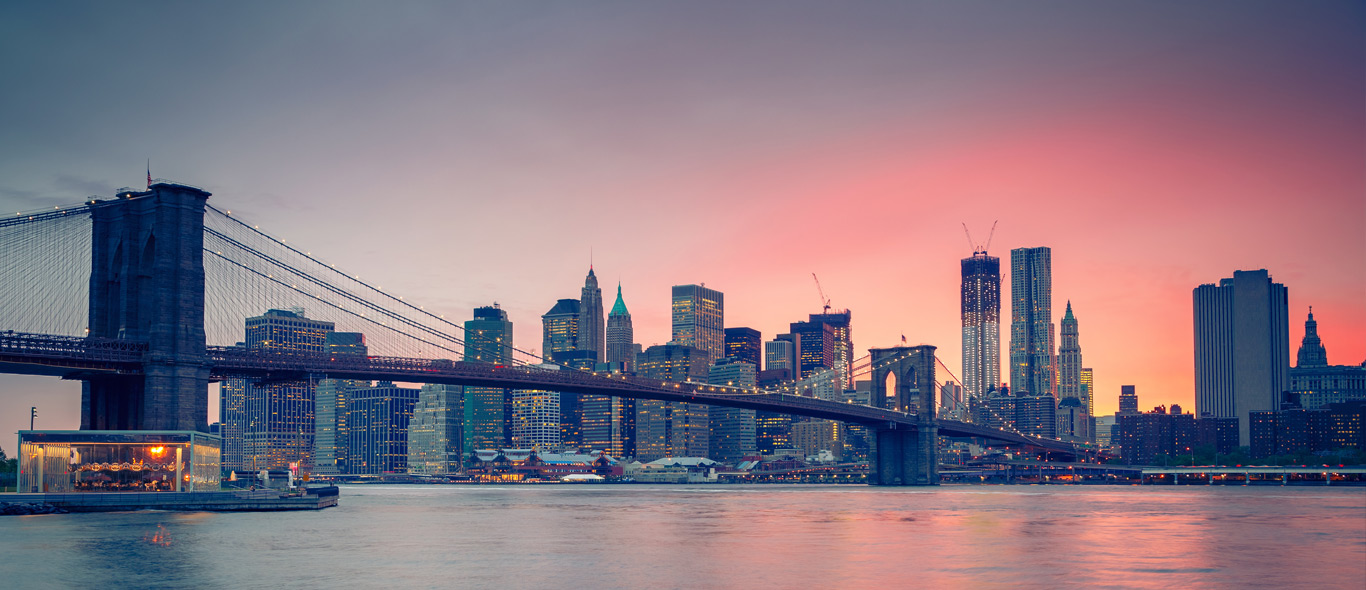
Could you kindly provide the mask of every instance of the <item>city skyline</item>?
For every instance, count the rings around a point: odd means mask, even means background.
[[[565,19],[494,8],[443,21],[441,8],[368,22],[339,11],[305,32],[292,25],[311,16],[286,7],[272,26],[234,14],[100,8],[86,21],[36,7],[8,7],[6,47],[37,47],[41,59],[31,67],[5,61],[16,86],[32,90],[0,98],[10,140],[0,146],[0,204],[14,212],[70,203],[140,182],[146,156],[154,174],[205,186],[221,204],[348,269],[455,319],[495,300],[503,304],[526,342],[537,342],[538,316],[556,300],[578,292],[591,254],[603,282],[621,281],[631,298],[636,341],[647,347],[669,341],[669,287],[701,282],[729,294],[727,326],[755,327],[766,342],[822,307],[808,274],[816,271],[836,308],[859,310],[856,358],[872,347],[928,342],[959,376],[958,261],[972,252],[962,241],[960,221],[979,231],[1000,218],[991,254],[1023,246],[1050,246],[1056,297],[1085,309],[1086,366],[1096,369],[1096,414],[1113,413],[1120,384],[1136,384],[1152,402],[1195,407],[1190,289],[1238,270],[1266,269],[1288,289],[1291,318],[1313,306],[1332,364],[1366,361],[1366,272],[1359,226],[1366,217],[1362,95],[1360,11],[1329,4],[1294,8],[1259,4],[1090,8],[1074,4],[1063,19],[1007,5],[999,14],[935,5],[916,12],[883,4],[855,16],[819,9],[780,19],[791,31],[760,23],[783,12],[772,6],[735,7],[739,19],[709,25],[705,9],[639,8]],[[4,377],[1,426],[9,432],[30,404],[40,406],[39,428],[73,426],[80,386],[54,379]],[[372,57],[342,50],[353,37],[372,42],[401,39],[402,26],[424,28],[424,20],[442,21],[458,31],[431,47],[401,43]],[[148,26],[172,35],[209,31],[183,61],[143,37],[114,44],[108,36]],[[457,257],[438,237],[457,230],[502,249],[500,257]],[[192,82],[149,101],[119,100],[120,90],[163,77]],[[715,34],[716,45],[695,56],[669,48],[701,30]],[[535,219],[567,197],[583,202],[554,221],[576,229],[567,234]],[[213,83],[195,83],[194,59],[227,71]],[[973,33],[960,42],[933,32],[948,25]],[[490,58],[443,58],[482,46]],[[500,22],[500,35],[457,33]],[[431,253],[421,266],[399,258],[403,252]],[[786,249],[779,257],[753,256],[776,242]],[[991,52],[972,47],[983,38],[995,39]],[[296,83],[290,65],[313,72]],[[256,51],[234,39],[256,39]]]

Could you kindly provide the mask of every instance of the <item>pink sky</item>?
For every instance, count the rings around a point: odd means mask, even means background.
[[[816,3],[631,7],[592,4],[541,10],[412,4],[396,11],[361,7],[320,14],[285,6],[266,20],[250,7],[171,11],[95,9],[77,16],[24,7],[0,24],[0,64],[11,68],[15,91],[0,98],[0,126],[14,138],[0,143],[0,205],[16,210],[70,203],[140,181],[145,157],[155,174],[207,187],[217,205],[448,317],[468,318],[473,307],[498,301],[510,312],[521,348],[540,348],[540,315],[561,297],[577,297],[592,249],[608,306],[619,277],[642,345],[667,342],[670,285],[703,282],[726,293],[726,324],[758,328],[767,340],[819,308],[812,271],[836,307],[852,309],[857,349],[911,342],[933,344],[955,373],[961,365],[957,260],[971,253],[960,224],[966,221],[979,241],[1000,220],[990,251],[1008,268],[1011,247],[1052,247],[1055,323],[1072,300],[1086,365],[1095,369],[1098,413],[1114,412],[1120,384],[1137,384],[1142,406],[1193,404],[1191,290],[1242,269],[1265,268],[1290,290],[1292,360],[1311,304],[1332,363],[1366,362],[1366,56],[1359,3],[1042,3],[1029,5],[868,3],[837,9]],[[44,406],[44,427],[74,427],[79,388],[68,382],[0,377],[0,436],[19,428],[29,405]],[[166,38],[115,39],[118,31],[156,25]],[[1009,285],[1004,284],[1002,317],[1009,318]]]

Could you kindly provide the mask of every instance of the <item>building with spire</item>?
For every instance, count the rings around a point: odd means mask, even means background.
[[[1077,403],[1068,403],[1070,418],[1065,428],[1058,431],[1058,436],[1070,436],[1089,441],[1094,441],[1094,435],[1090,428],[1092,406],[1082,380],[1083,366],[1081,349],[1079,342],[1078,324],[1068,300],[1064,317],[1061,322],[1061,327],[1057,363],[1058,368],[1057,379],[1058,398],[1061,402],[1074,398]]]
[[[616,299],[607,318],[605,336],[605,361],[609,363],[621,363],[624,371],[632,371],[635,364],[635,350],[632,319],[623,298],[621,286],[619,282]]]
[[[605,321],[603,312],[602,293],[591,265],[586,277],[580,300],[580,310],[577,349],[582,350],[589,350],[594,351],[596,355],[595,362],[603,362],[605,357],[605,339],[604,335]]]
[[[1056,364],[1054,342],[1054,325],[1051,320],[1051,249],[1046,247],[1012,249],[1011,254],[1011,279],[1012,315],[1010,349],[1010,385],[1016,396],[1031,395],[1043,395],[1058,396],[1055,388]]]
[[[1317,323],[1310,307],[1301,346],[1298,351],[1296,366],[1289,370],[1291,383],[1292,396],[1302,408],[1312,410],[1322,408],[1330,404],[1366,399],[1366,361],[1359,365],[1329,365],[1326,350],[1317,332]]]
[[[961,260],[962,278],[961,295],[962,345],[962,363],[964,396],[970,411],[982,406],[992,391],[1000,385],[1000,261],[998,257],[988,256],[984,250]]]

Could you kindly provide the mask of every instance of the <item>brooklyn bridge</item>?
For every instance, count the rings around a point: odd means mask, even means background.
[[[283,382],[322,378],[387,381],[537,390],[704,404],[766,411],[865,425],[870,433],[870,483],[878,485],[933,485],[939,482],[937,452],[939,437],[974,438],[1075,457],[1082,449],[1076,444],[938,416],[935,346],[908,346],[872,349],[861,366],[871,381],[870,405],[824,401],[789,388],[759,388],[663,381],[621,373],[547,369],[543,358],[521,350],[509,365],[459,361],[465,344],[461,326],[301,250],[208,203],[210,192],[182,183],[158,181],[144,191],[122,190],[112,199],[91,198],[86,203],[0,219],[0,277],[0,373],[52,376],[82,382],[81,428],[88,430],[184,430],[208,432],[209,383],[230,378]],[[259,350],[235,344],[242,320],[282,301],[303,302],[367,333],[373,356]]]

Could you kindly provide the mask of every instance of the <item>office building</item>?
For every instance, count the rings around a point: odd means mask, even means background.
[[[483,387],[464,387],[461,451],[466,454],[478,449],[497,449],[507,446],[511,433],[511,394],[507,389]],[[508,365],[512,363],[512,354],[514,349],[513,324],[508,318],[507,313],[496,305],[477,308],[473,311],[473,319],[465,322],[465,361]]]
[[[1048,438],[1057,438],[1057,401],[1053,396],[1044,394],[1040,395],[1029,394],[1015,397],[1015,429],[1024,434]]]
[[[511,447],[519,449],[530,449],[540,453],[558,453],[562,447],[562,432],[566,426],[562,423],[561,410],[561,395],[555,392],[536,390],[512,390],[513,403],[512,407],[513,423],[511,439]],[[544,363],[536,367],[545,370],[573,370],[562,368],[558,363]],[[577,450],[576,443],[573,450]]]
[[[1136,392],[1136,387],[1132,385],[1122,385],[1119,400],[1119,407],[1118,414],[1134,414],[1138,413],[1139,402]]]
[[[244,421],[242,433],[243,468],[250,470],[268,469],[287,470],[291,464],[297,464],[300,470],[307,471],[314,465],[315,437],[315,386],[309,382],[285,382],[255,385],[248,383],[245,388]],[[246,319],[245,344],[246,348],[285,352],[323,353],[326,349],[327,334],[335,329],[332,322],[308,319],[300,307],[287,310],[271,309],[262,315]]]
[[[1196,414],[1239,419],[1239,445],[1250,445],[1249,426],[1250,411],[1279,411],[1283,392],[1290,390],[1287,288],[1273,281],[1265,269],[1250,271],[1235,271],[1232,278],[1221,279],[1220,284],[1203,284],[1193,290],[1195,349],[1195,374]]]
[[[624,371],[629,372],[634,371],[635,359],[635,350],[633,328],[631,316],[623,299],[621,286],[619,283],[616,299],[608,316],[606,326],[606,343],[605,360],[610,363],[620,363]]]
[[[1068,300],[1065,314],[1061,324],[1060,338],[1057,359],[1057,390],[1060,403],[1069,399],[1077,399],[1077,404],[1067,404],[1069,415],[1080,413],[1075,419],[1067,422],[1068,430],[1060,430],[1057,435],[1071,437],[1089,442],[1094,440],[1094,435],[1091,431],[1092,424],[1090,419],[1092,404],[1088,396],[1089,392],[1083,385],[1082,351],[1079,342],[1078,322],[1073,314],[1071,304]]]
[[[725,328],[725,356],[743,362],[751,364],[756,372],[762,369],[762,341],[760,332],[751,328],[743,327]]]
[[[963,352],[962,363],[964,395],[971,409],[985,403],[987,396],[1001,383],[1000,368],[1000,262],[998,257],[989,256],[984,252],[974,252],[973,256],[961,260],[962,279],[961,292],[962,346]]]
[[[756,455],[756,410],[715,406],[709,409],[709,458],[733,465],[746,457]],[[711,385],[721,385],[733,387],[752,388],[757,385],[755,365],[732,357],[725,357],[709,368],[707,383]],[[754,345],[752,350],[757,353],[758,332],[754,332]]]
[[[1011,250],[1011,266],[1012,314],[1010,352],[1010,384],[1017,396],[1032,395],[1049,395],[1056,398],[1055,383],[1055,365],[1054,326],[1051,319],[1051,250],[1047,247],[1019,248]]]
[[[822,323],[831,327],[832,335],[832,367],[839,370],[844,379],[844,388],[853,387],[853,375],[854,345],[852,339],[852,316],[851,311],[847,309],[833,313],[810,314],[809,321],[813,323]]]
[[[441,475],[461,472],[465,453],[463,447],[463,388],[459,386],[436,384],[424,384],[420,389],[409,426],[408,447],[408,471],[414,474]]]
[[[725,357],[724,314],[724,293],[697,285],[680,285],[672,287],[672,343],[692,347],[705,353],[713,360]]]
[[[344,474],[348,463],[349,435],[347,400],[351,389],[371,386],[369,381],[322,379],[317,382],[315,390],[315,441],[314,472],[322,474]],[[364,357],[369,353],[362,333],[334,332],[326,333],[325,342],[328,353],[335,356]]]
[[[810,321],[790,323],[790,333],[797,336],[799,372],[797,376],[803,379],[818,373],[835,368],[835,330],[830,324],[819,322]],[[841,373],[842,378],[848,375]]]
[[[595,351],[595,362],[604,362],[606,350],[605,333],[605,319],[603,311],[602,293],[593,270],[590,264],[590,270],[585,280],[585,284],[582,290],[579,308],[580,312],[577,343],[577,349]]]
[[[220,384],[220,424],[222,472],[226,473],[230,471],[244,471],[249,466],[244,464],[243,436],[246,426],[246,397],[248,380],[244,378],[226,378]],[[236,346],[246,346],[241,341]]]
[[[845,451],[845,438],[844,425],[837,421],[814,419],[803,419],[803,421],[792,424],[792,442],[793,448],[800,449],[805,456],[810,457],[817,456],[820,451],[829,451],[836,460],[842,459]]]
[[[408,429],[420,390],[397,387],[391,382],[380,382],[371,387],[349,389],[347,405],[348,439],[348,464],[345,472],[354,475],[396,473],[406,473],[408,468]]]
[[[1177,460],[1181,455],[1192,456],[1197,446],[1197,422],[1192,414],[1184,413],[1175,405],[1170,413],[1165,406],[1158,406],[1151,412],[1120,413],[1116,417],[1115,440],[1111,441],[1118,447],[1124,462],[1133,465],[1159,465]]]
[[[559,299],[554,306],[542,316],[543,330],[542,357],[550,362],[554,352],[561,352],[579,350],[578,344],[581,315],[579,299]]]
[[[646,462],[666,457],[707,457],[709,453],[709,414],[707,405],[681,402],[665,402],[641,399],[636,402],[636,460]],[[705,381],[711,357],[706,351],[679,344],[666,344],[649,347],[638,358],[638,375],[663,382]]]
[[[795,379],[799,369],[797,354],[796,334],[780,335],[774,340],[765,343],[765,363],[764,367],[765,371],[778,370],[786,370],[789,374],[789,379]],[[790,339],[783,339],[784,335]]]

